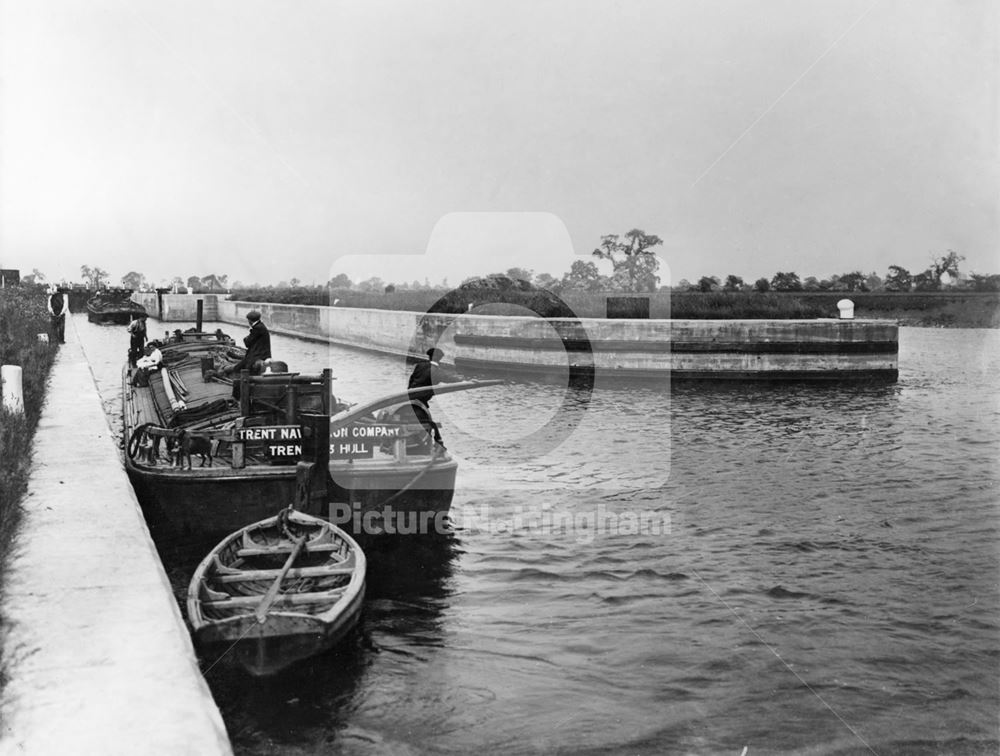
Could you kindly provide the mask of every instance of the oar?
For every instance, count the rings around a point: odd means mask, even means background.
[[[280,591],[282,581],[292,566],[303,547],[307,539],[307,535],[304,535],[296,540],[293,549],[277,577],[270,587],[258,606],[255,611],[255,615],[258,623],[263,624],[266,620],[267,615],[271,606],[276,599]]]

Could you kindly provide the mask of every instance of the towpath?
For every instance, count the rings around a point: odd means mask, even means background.
[[[121,462],[116,442],[107,422],[88,362],[71,323],[55,364],[35,440],[22,529],[16,541],[2,608],[7,629],[3,647],[8,682],[0,702],[0,754],[135,754],[139,753],[230,754],[231,749],[220,713],[199,670],[191,641]]]

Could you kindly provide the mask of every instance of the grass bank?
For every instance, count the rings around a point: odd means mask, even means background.
[[[945,327],[975,327],[1000,328],[1000,292],[941,291],[937,292],[745,292],[661,292],[643,296],[649,296],[649,317],[659,319],[799,319],[838,317],[838,300],[848,298],[855,302],[855,317],[897,320],[903,325]],[[258,289],[234,291],[231,296],[233,300],[311,305],[330,305],[336,300],[337,306],[346,307],[413,311],[465,312],[469,305],[499,299],[507,305],[506,312],[495,305],[489,312],[500,314],[534,311],[546,317],[566,317],[566,310],[537,293],[516,291],[483,292],[480,299],[469,293],[443,290],[399,291],[388,293],[301,287],[294,289]],[[575,317],[604,318],[607,312],[607,293],[566,291],[559,296]]]
[[[18,287],[0,289],[0,364],[22,366],[25,413],[14,414],[0,408],[0,594],[2,594],[7,563],[21,515],[21,503],[26,490],[31,458],[31,443],[43,404],[47,382],[58,348],[56,343],[43,343],[38,340],[38,334],[49,332],[49,318],[43,293]],[[0,663],[0,690],[4,682],[3,667]],[[0,631],[5,619],[0,613]]]

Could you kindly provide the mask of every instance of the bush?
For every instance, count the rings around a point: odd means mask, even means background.
[[[30,466],[31,441],[43,404],[47,381],[59,344],[38,342],[37,334],[49,332],[49,315],[46,308],[44,291],[34,288],[12,287],[0,289],[0,364],[22,366],[25,411],[23,415],[0,411],[0,555],[7,555],[20,518],[22,497],[25,493]],[[0,560],[0,571],[4,566]]]
[[[947,324],[995,328],[1000,319],[1000,294],[954,290],[927,293],[806,291],[791,292],[757,291],[729,292],[660,292],[636,296],[649,297],[649,317],[655,319],[802,319],[838,317],[837,302],[845,297],[853,300],[858,318],[898,318],[909,324],[930,325]],[[549,317],[606,318],[608,296],[621,296],[623,292],[590,292],[567,289],[560,292],[562,303],[543,289],[525,289],[520,285],[503,286],[501,282],[482,282],[474,280],[456,289],[398,290],[391,294],[319,287],[288,289],[258,288],[233,292],[231,299],[240,301],[303,304],[329,306],[337,299],[337,307],[377,309],[417,312],[466,312],[470,303],[479,306],[491,301],[490,314],[524,314],[524,307]],[[955,317],[940,315],[946,310],[955,310]]]

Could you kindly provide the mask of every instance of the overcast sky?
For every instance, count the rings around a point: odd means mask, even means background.
[[[0,265],[78,281],[81,265],[102,266],[116,279],[135,269],[155,283],[176,276],[227,274],[231,282],[326,281],[332,274],[439,282],[519,266],[559,275],[608,235],[638,227],[663,238],[664,282],[734,273],[752,281],[785,269],[820,278],[857,269],[883,274],[891,263],[917,271],[950,248],[966,256],[965,271],[1000,273],[1000,171],[998,167],[998,4],[992,0],[682,0],[417,1],[219,2],[0,0]]]

